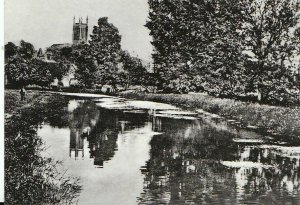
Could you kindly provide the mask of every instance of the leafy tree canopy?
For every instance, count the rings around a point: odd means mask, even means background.
[[[282,73],[286,77],[286,70],[293,66],[292,61],[299,53],[299,19],[298,5],[296,0],[203,0],[148,0],[149,6],[149,16],[146,26],[150,31],[154,48],[153,57],[156,73],[160,76],[162,89],[180,92],[196,91],[200,89],[212,94],[232,97],[245,95],[249,92],[254,92],[261,89],[267,81],[279,81],[277,73]],[[287,85],[290,84],[290,78],[286,78]],[[288,93],[289,86],[285,86]],[[278,88],[278,92],[284,90]],[[267,91],[264,95],[269,95]]]
[[[18,48],[14,43],[10,42],[8,42],[5,46],[5,58],[9,58],[17,54],[18,50]]]
[[[11,43],[6,44],[6,51],[8,56],[9,56],[7,64],[5,66],[5,71],[8,79],[13,85],[20,86],[24,86],[32,84],[43,86],[49,86],[51,82],[53,82],[56,77],[59,80],[61,80],[68,70],[68,66],[67,66],[62,62],[48,62],[44,60],[35,57],[35,51],[33,45],[29,43],[22,40],[19,47]]]
[[[26,42],[23,40],[20,41],[19,53],[21,56],[22,57],[26,59],[30,59],[34,56],[35,50],[34,46],[31,43],[27,42]]]

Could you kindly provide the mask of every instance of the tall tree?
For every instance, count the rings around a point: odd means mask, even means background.
[[[91,55],[90,52],[90,48],[88,44],[80,44],[78,45],[73,47],[72,55],[74,60],[74,62],[77,67],[75,71],[75,77],[79,82],[82,85],[86,87],[91,87],[96,82],[97,78],[96,79],[97,64],[95,60]]]
[[[104,68],[105,69],[114,69],[117,63],[118,63],[120,52],[121,47],[120,43],[121,41],[121,37],[117,28],[112,24],[108,22],[108,18],[107,17],[106,17],[99,18],[97,26],[94,26],[92,36],[91,34],[91,39],[89,42],[91,53],[91,54],[95,59],[98,65]]]
[[[113,24],[109,23],[107,17],[102,17],[104,18],[99,18],[97,26],[94,26],[92,35],[89,44],[84,45],[78,45],[73,52],[74,53],[75,63],[78,68],[78,71],[76,71],[76,75],[79,80],[83,85],[87,86],[91,86],[94,84],[115,84],[118,79],[117,77],[118,64],[120,61],[121,41],[121,37],[117,28]]]
[[[193,75],[201,75],[197,78],[202,80],[204,84],[213,86],[206,86],[208,90],[217,87],[221,88],[225,80],[230,82],[231,78],[223,78],[229,75],[231,71],[236,70],[239,62],[238,58],[240,51],[239,36],[236,31],[242,26],[238,20],[239,8],[239,1],[235,0],[234,1],[224,0],[219,1],[215,0],[204,0],[200,1],[192,0],[177,0],[173,1],[169,0],[149,0],[150,11],[149,15],[149,19],[146,25],[150,30],[150,34],[153,38],[154,52],[153,56],[157,71],[167,83],[176,82],[181,75],[186,74],[188,78],[183,78],[182,80],[194,81]],[[206,81],[210,82],[205,84]]]
[[[28,65],[28,61],[24,59],[19,56],[15,56],[15,57],[10,58],[8,62],[5,66],[5,72],[9,81],[10,82],[15,85],[20,86],[25,86],[29,84],[30,84],[30,76],[31,70],[29,66]]]
[[[28,84],[32,84],[39,85],[43,87],[49,87],[51,83],[54,79],[54,72],[59,68],[57,63],[52,63],[46,62],[42,60],[36,58],[31,60],[28,66],[30,69],[30,76]]]
[[[141,59],[140,58],[131,56],[129,52],[127,51],[122,51],[121,54],[121,60],[125,74],[125,79],[124,79],[128,85],[140,85],[144,83],[144,79],[147,72],[145,68],[142,63]]]
[[[27,42],[23,41],[25,40],[21,40],[20,43],[19,53],[21,56],[22,57],[26,59],[30,59],[34,56],[35,50],[34,46],[31,43]]]
[[[18,48],[14,43],[10,42],[8,42],[5,46],[5,58],[7,58],[7,59],[17,54],[18,50]]]
[[[252,80],[253,84],[258,90],[259,100],[263,100],[269,93],[264,92],[266,87],[266,81],[271,80],[277,75],[276,73],[283,73],[291,63],[290,62],[295,55],[299,55],[299,38],[296,38],[294,30],[298,27],[299,20],[298,5],[297,0],[243,0],[244,7],[242,15],[243,24],[242,33],[244,39],[243,44],[243,49],[247,51],[252,61],[256,62],[255,66],[249,68],[252,74]]]
[[[9,81],[13,84],[19,86],[24,86],[30,84],[30,78],[31,70],[29,66],[31,60],[34,54],[34,48],[32,44],[24,41],[25,40],[21,40],[20,42],[20,46],[16,46],[16,45],[10,42],[5,46],[5,51],[8,58],[7,64],[5,66],[5,72]]]
[[[292,59],[299,54],[299,20],[297,6],[297,0],[208,0],[149,0],[149,19],[146,25],[150,30],[150,34],[153,38],[154,53],[153,57],[156,70],[163,81],[163,88],[181,89],[185,92],[197,90],[197,87],[216,95],[235,96],[244,95],[248,91],[254,92],[254,87],[258,88],[261,96],[263,88],[266,92],[265,96],[271,90],[266,88],[277,85],[283,82],[287,89],[291,86],[289,74]],[[282,86],[278,90],[284,90]],[[274,83],[277,79],[278,83]]]

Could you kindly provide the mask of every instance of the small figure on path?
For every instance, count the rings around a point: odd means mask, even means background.
[[[26,91],[24,87],[22,87],[20,91],[21,99],[21,101],[24,101],[25,99]]]

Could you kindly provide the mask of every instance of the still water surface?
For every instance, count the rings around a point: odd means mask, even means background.
[[[94,98],[70,100],[68,106],[68,125],[60,128],[45,123],[37,132],[43,139],[47,148],[44,154],[62,162],[64,167],[74,176],[80,177],[83,187],[78,203],[83,205],[102,204],[109,205],[132,204],[300,204],[299,181],[299,171],[300,149],[297,144],[292,145],[285,142],[279,142],[267,137],[263,137],[253,133],[235,129],[227,125],[224,121],[214,120],[181,110],[173,106],[159,103],[134,101],[104,96]]]

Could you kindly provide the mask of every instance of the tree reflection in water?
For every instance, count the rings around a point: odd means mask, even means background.
[[[150,159],[142,172],[145,176],[144,185],[144,191],[139,200],[140,204],[158,203],[169,204],[246,204],[251,203],[264,204],[268,203],[277,204],[299,204],[299,156],[284,156],[280,150],[280,146],[270,146],[257,145],[249,143],[238,143],[231,141],[238,136],[227,131],[222,131],[207,125],[200,120],[190,121],[169,119],[167,118],[153,118],[153,129],[163,132],[163,135],[153,137],[151,141]]]
[[[83,158],[84,156],[84,138],[87,138],[90,156],[89,157],[94,159],[94,165],[100,168],[103,168],[104,162],[110,160],[115,154],[118,148],[117,145],[118,134],[145,125],[147,117],[147,113],[142,113],[138,115],[131,113],[126,113],[116,110],[109,110],[97,108],[93,102],[89,101],[83,101],[73,100],[70,104],[76,104],[74,109],[72,109],[69,115],[70,143],[70,158],[74,152],[75,159],[77,159],[80,151]]]
[[[141,114],[133,116],[131,114],[118,111],[107,110],[103,109],[99,109],[100,111],[100,116],[99,120],[94,128],[88,137],[90,152],[90,157],[94,158],[94,164],[101,168],[103,168],[105,161],[109,161],[114,155],[118,148],[117,145],[118,134],[126,131],[131,130],[137,127],[140,127],[145,124],[146,114]]]
[[[131,184],[127,180],[133,181],[132,176],[140,179],[139,184],[143,179],[143,194],[136,193],[138,204],[269,204],[300,204],[299,191],[299,170],[300,148],[272,144],[269,140],[267,145],[262,141],[251,141],[235,140],[254,135],[242,131],[233,130],[221,123],[213,123],[205,119],[189,120],[166,118],[147,114],[155,111],[141,110],[111,110],[97,107],[93,102],[76,100],[69,103],[67,126],[70,130],[70,154],[72,161],[81,157],[91,157],[93,166],[87,168],[88,163],[73,163],[88,174],[83,174],[86,178],[92,180],[87,175],[94,172],[94,179],[99,184],[103,182],[110,183],[111,196],[100,195],[108,201],[113,199],[119,193],[114,193],[119,180],[112,177],[120,176],[125,184]],[[145,137],[145,133],[139,133],[138,129],[146,128],[149,141],[142,142],[150,145],[149,156],[148,150],[143,150],[143,162],[148,159],[143,167],[139,163],[132,167],[127,167],[131,159],[125,160],[117,154],[126,149],[130,150],[131,157],[134,158],[134,151],[130,143],[125,145],[120,141],[132,138],[131,144],[136,139]],[[90,188],[83,187],[85,201],[92,195],[98,196],[96,185],[84,184]],[[127,175],[121,172],[122,178],[116,169],[125,170],[135,173],[133,169],[140,166],[141,175]],[[132,194],[133,190],[125,190],[126,194]],[[100,172],[95,171],[95,167],[102,168]],[[101,187],[102,192],[108,187]],[[144,146],[145,149],[149,149],[149,146]],[[139,190],[138,185],[135,190]]]
[[[65,126],[67,113],[65,109],[68,103],[68,99],[56,96],[50,98],[47,102],[35,103],[30,107],[26,107],[17,111],[14,115],[5,121],[5,200],[7,204],[74,204],[81,190],[78,178],[74,178],[66,175],[60,169],[60,163],[50,158],[43,157],[41,153],[43,150],[43,140],[37,134],[38,128],[45,122],[57,127]]]

